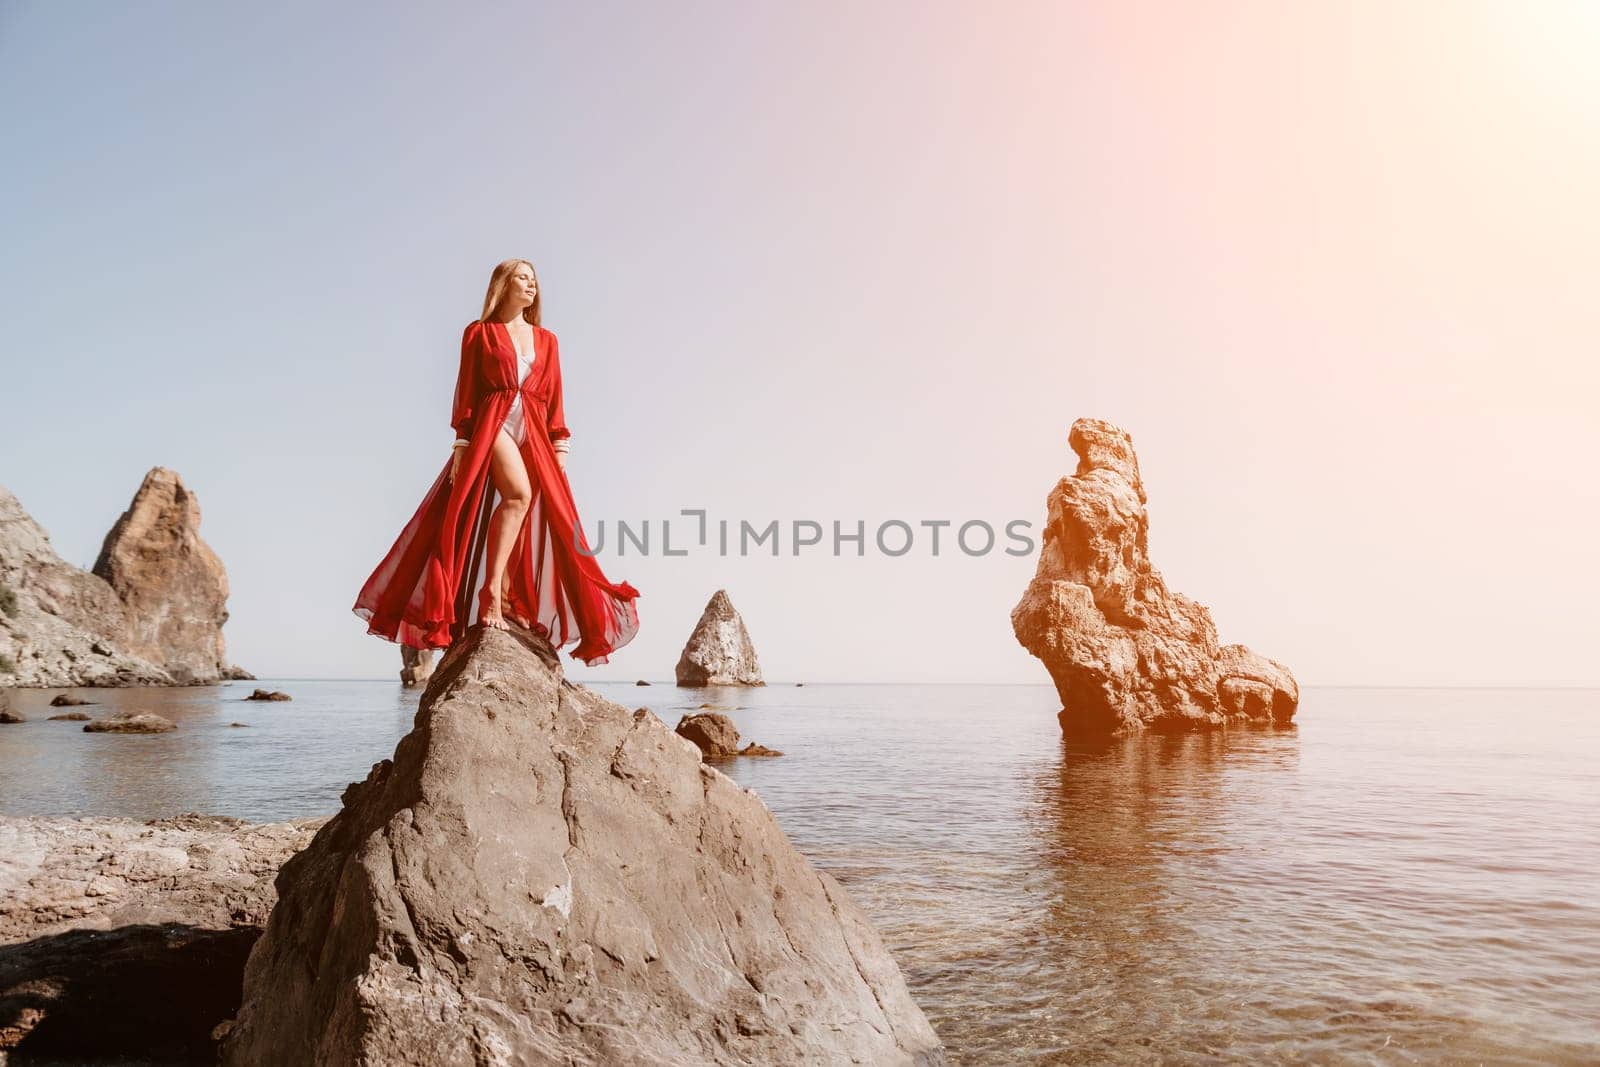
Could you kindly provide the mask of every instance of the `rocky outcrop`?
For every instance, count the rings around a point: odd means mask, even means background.
[[[227,665],[222,630],[227,618],[228,581],[221,561],[199,535],[200,511],[197,499],[173,470],[157,467],[147,473],[132,502],[107,535],[92,572],[106,580],[127,608],[128,624],[121,641],[128,652],[162,666],[178,684],[207,684],[220,681]]]
[[[431,676],[434,668],[434,649],[420,649],[401,645],[402,665],[400,676],[404,688],[417,688],[424,687]]]
[[[345,790],[342,809],[279,874],[279,902],[247,963],[242,1009],[222,1048],[224,1064],[688,1064],[943,1063],[940,1045],[875,931],[840,885],[794,850],[761,800],[700,760],[700,752],[645,709],[632,712],[564,679],[554,649],[530,633],[473,627],[446,653],[421,700],[413,729],[364,781]]]
[[[173,472],[157,467],[150,472],[130,508],[107,537],[94,573],[72,566],[58,556],[45,533],[8,490],[0,487],[0,686],[54,687],[203,684],[250,675],[224,661],[220,628],[225,618],[226,579],[215,556],[198,538],[198,508]]]
[[[700,750],[704,759],[719,760],[741,755],[750,756],[779,756],[783,753],[752,742],[743,749],[738,748],[739,734],[731,719],[724,715],[712,711],[683,716],[675,728],[675,732],[694,743]]]
[[[708,602],[676,664],[676,681],[679,686],[694,687],[717,685],[764,685],[756,654],[745,626],[725,591],[719,589]]]
[[[292,701],[291,695],[281,691],[258,688],[253,689],[252,693],[241,699],[248,701],[260,701],[277,702]]]
[[[0,593],[9,609],[0,611],[0,685],[48,687],[172,684],[173,680],[162,667],[127,652],[117,645],[128,625],[125,607],[106,581],[60,559],[45,532],[25,511],[12,493],[0,486]]]
[[[275,824],[250,824],[228,818],[187,815],[149,822],[98,818],[0,818],[0,1063],[13,1054],[16,1062],[214,1062],[213,1029],[237,1010],[244,960],[276,898],[272,879],[287,856],[305,846],[324,819]]]
[[[1169,590],[1149,560],[1147,499],[1130,435],[1102,420],[1078,419],[1071,428],[1069,442],[1079,459],[1076,471],[1056,484],[1047,499],[1047,518],[1036,575],[1010,616],[1019,642],[1047,666],[1062,703],[1062,730],[1074,734],[1119,734],[1147,729],[1168,730],[1206,729],[1236,722],[1287,723],[1296,711],[1299,691],[1288,669],[1237,644],[1221,648],[1207,607]]]

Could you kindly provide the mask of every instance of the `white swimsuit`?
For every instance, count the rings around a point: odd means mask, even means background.
[[[522,415],[523,399],[521,388],[531,371],[536,358],[536,353],[531,352],[525,356],[518,354],[518,392],[502,426],[502,430],[510,435],[513,441],[520,447],[526,438],[526,430],[525,421]]]

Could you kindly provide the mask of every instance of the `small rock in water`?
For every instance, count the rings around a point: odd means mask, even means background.
[[[635,686],[649,686],[651,683],[648,681],[641,679],[635,682]]]
[[[723,759],[737,754],[738,731],[728,717],[714,712],[688,715],[682,718],[675,729],[676,733],[695,743],[701,749],[703,759]]]
[[[92,718],[88,713],[80,712],[70,712],[50,716],[49,721],[88,721]]]
[[[251,724],[240,722],[235,721],[228,724],[231,727],[247,727]]]
[[[94,703],[73,696],[69,694],[63,693],[54,697],[50,702],[50,706],[57,707],[84,706]]]
[[[83,728],[85,732],[142,733],[160,733],[176,730],[176,724],[169,720],[153,713],[139,713],[91,721]]]
[[[0,724],[19,724],[27,721],[24,715],[5,709],[0,709]]]
[[[280,691],[273,691],[257,688],[244,700],[265,701],[288,701],[292,699],[290,695]]]
[[[741,756],[780,756],[784,754],[781,751],[772,749],[754,742],[750,742],[744,748],[739,750],[737,754]]]

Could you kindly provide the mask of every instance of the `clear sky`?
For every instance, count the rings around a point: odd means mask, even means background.
[[[606,524],[605,573],[640,588],[641,634],[606,666],[570,665],[574,679],[666,678],[707,598],[723,586],[747,622],[769,680],[1046,681],[1008,623],[1035,558],[931,551],[925,536],[905,556],[761,555],[660,555],[660,522],[696,507],[714,521],[1030,521],[1037,536],[1049,488],[1073,467],[1066,429],[1080,415],[1106,418],[1132,433],[1149,492],[1152,557],[1171,587],[1210,605],[1221,634],[1290,665],[1303,684],[1600,684],[1596,395],[1600,395],[1600,5],[1577,3],[1070,3],[98,4],[0,4],[0,320],[5,422],[0,474],[70,562],[87,566],[149,467],[174,467],[202,502],[202,534],[229,568],[229,656],[262,676],[393,677],[398,649],[366,632],[349,605],[450,454],[449,404],[462,326],[479,313],[490,267],[516,255],[540,268],[547,325],[561,336],[574,493],[591,538]],[[656,526],[649,556],[615,554],[617,519]]]

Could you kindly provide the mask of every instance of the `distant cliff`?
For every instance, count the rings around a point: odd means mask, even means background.
[[[222,628],[226,620],[227,578],[219,558],[199,537],[199,504],[175,472],[158,466],[148,473],[130,505],[108,534],[93,572],[74,567],[58,557],[46,533],[10,491],[0,486],[0,686],[44,687],[208,684],[251,675],[226,662]]]

